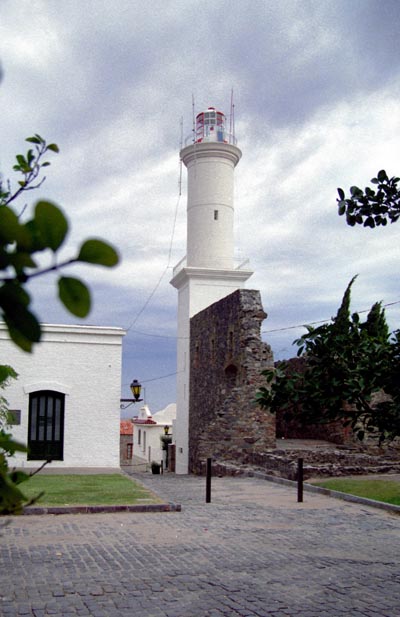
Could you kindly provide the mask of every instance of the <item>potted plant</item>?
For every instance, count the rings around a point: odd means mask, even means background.
[[[172,435],[169,434],[169,427],[165,425],[164,430],[164,434],[160,436],[161,446],[162,449],[165,453],[165,466],[167,470],[168,468],[168,445],[173,442],[172,441]]]
[[[161,464],[161,463],[154,461],[152,461],[151,464],[151,468],[152,474],[160,474]]]

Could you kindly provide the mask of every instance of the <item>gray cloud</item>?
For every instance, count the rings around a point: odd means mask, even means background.
[[[336,213],[336,187],[365,184],[380,167],[397,174],[400,123],[399,10],[398,1],[359,0],[267,2],[263,0],[179,1],[81,1],[17,3],[6,0],[2,4],[0,56],[5,75],[0,85],[1,170],[11,169],[13,155],[22,149],[24,137],[36,131],[60,145],[61,153],[53,159],[40,194],[61,204],[71,220],[70,250],[88,235],[104,236],[118,246],[124,259],[113,272],[78,270],[92,285],[95,306],[88,322],[129,327],[141,313],[124,340],[124,385],[134,377],[144,380],[175,372],[176,293],[168,284],[172,267],[185,253],[185,169],[183,173],[183,195],[178,199],[180,120],[183,116],[184,138],[192,132],[192,93],[196,112],[212,104],[229,113],[230,93],[234,89],[236,132],[244,155],[236,171],[236,243],[239,257],[249,257],[256,272],[249,286],[261,289],[268,317],[263,331],[334,316],[348,281],[358,271],[360,275],[353,292],[354,309],[367,308],[376,300],[397,301],[398,228],[377,230],[349,229]],[[54,280],[37,279],[35,308],[44,321],[69,322],[74,321],[54,301]],[[159,408],[174,400],[174,377],[148,382],[147,393],[149,405]],[[291,342],[300,332],[289,330],[266,335],[278,358],[292,354]],[[387,311],[393,328],[400,315],[396,305]],[[174,239],[170,244],[177,203],[178,207]],[[154,291],[146,310],[140,311]]]

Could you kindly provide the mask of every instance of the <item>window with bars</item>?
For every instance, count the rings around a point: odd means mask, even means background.
[[[31,393],[29,397],[28,449],[28,460],[63,460],[64,432],[65,395],[58,392],[48,390]]]

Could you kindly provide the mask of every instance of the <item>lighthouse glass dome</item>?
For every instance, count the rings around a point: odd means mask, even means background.
[[[236,140],[233,135],[226,130],[226,118],[224,113],[210,106],[206,111],[198,113],[196,117],[195,143],[210,142],[215,142],[235,144]]]

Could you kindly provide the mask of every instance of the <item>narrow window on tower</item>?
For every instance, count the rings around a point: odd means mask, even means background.
[[[219,213],[218,210],[214,210],[214,220],[218,220]]]
[[[233,332],[231,329],[229,332],[228,347],[228,351],[231,356],[233,353],[233,349],[234,345],[233,344]]]
[[[211,359],[210,357],[211,363],[214,363],[215,359],[215,339],[213,336],[210,341],[210,351]]]
[[[193,364],[194,368],[198,368],[199,364],[199,343],[196,343],[195,346],[194,360]]]

